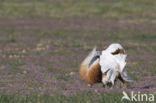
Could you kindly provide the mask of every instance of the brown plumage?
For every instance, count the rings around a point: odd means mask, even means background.
[[[115,55],[120,53],[121,54],[125,54],[125,51],[123,49],[119,49],[119,48],[111,54]]]
[[[88,84],[93,85],[95,83],[101,82],[102,74],[99,63],[99,59],[98,59],[91,65],[92,66],[88,68],[88,63],[85,63],[83,62],[80,67],[80,73],[81,79],[88,83]]]

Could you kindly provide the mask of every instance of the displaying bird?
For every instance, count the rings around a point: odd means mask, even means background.
[[[100,52],[101,51],[96,51],[96,48],[94,48],[91,52],[84,60],[81,64],[80,67],[80,73],[81,79],[88,83],[88,84],[92,85],[99,82],[102,82],[104,86],[111,86],[115,85],[115,82],[119,79],[124,85],[128,86],[131,81],[132,83],[132,81],[128,75],[128,74],[125,67],[126,65],[126,60],[125,62],[127,55],[126,56],[125,51],[121,45],[117,43],[113,43],[115,44],[112,44],[106,49]]]

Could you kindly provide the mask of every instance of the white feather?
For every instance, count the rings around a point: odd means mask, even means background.
[[[89,64],[89,63],[91,60],[96,54],[96,47],[93,48],[93,49],[83,61],[82,63],[85,64]]]
[[[106,73],[107,71],[107,74],[105,78],[104,77],[102,81],[105,85],[107,82],[111,82],[114,86],[114,82],[116,77],[119,71],[120,74],[121,73],[123,78],[128,81],[129,79],[128,80],[128,75],[126,71],[124,70],[126,65],[126,60],[125,62],[127,55],[123,54],[121,54],[113,55],[112,52],[116,51],[118,49],[123,49],[123,47],[119,44],[111,44],[107,49],[102,51],[102,55],[100,57],[100,62],[99,62],[100,64],[102,73]]]

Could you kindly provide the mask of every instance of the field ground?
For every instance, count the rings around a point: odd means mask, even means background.
[[[122,91],[130,92],[131,91],[139,91],[147,93],[153,93],[156,95],[156,20],[156,0],[102,0],[43,0],[0,0],[0,74],[0,103],[68,103],[121,103]],[[124,88],[120,82],[114,89],[103,88],[101,84],[96,84],[91,88],[86,85],[80,78],[78,69],[81,62],[96,44],[99,50],[105,49],[110,44],[115,42],[121,43],[125,48],[128,55],[127,62],[127,69],[132,78],[135,82],[131,86],[131,88]]]

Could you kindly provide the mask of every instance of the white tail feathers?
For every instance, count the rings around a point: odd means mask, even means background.
[[[85,64],[89,64],[91,60],[96,54],[96,47],[93,48],[93,49],[89,54],[84,60],[82,63],[84,65]]]

